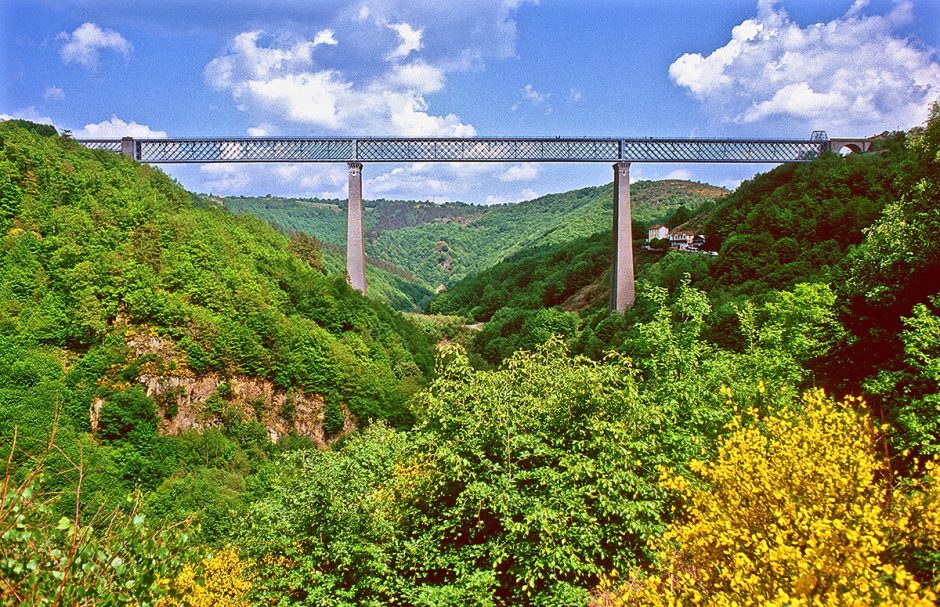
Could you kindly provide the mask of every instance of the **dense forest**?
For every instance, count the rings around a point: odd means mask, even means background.
[[[481,234],[502,251],[498,257],[461,262],[461,272],[424,275],[396,254],[388,260],[423,278],[452,282],[429,305],[453,320],[417,323],[347,287],[321,242],[296,225],[273,227],[186,192],[157,170],[108,153],[88,151],[49,128],[11,121],[0,125],[0,452],[4,467],[0,504],[0,605],[397,605],[409,606],[818,605],[933,605],[940,590],[940,239],[940,105],[924,127],[885,136],[876,152],[775,168],[716,200],[673,205],[647,219],[702,227],[717,256],[638,250],[638,303],[624,316],[605,311],[611,236],[579,222],[532,231],[530,241],[498,240],[494,226],[511,213],[500,209]],[[460,253],[457,222],[433,222],[380,232],[390,252],[414,229]],[[601,217],[609,186],[581,191],[597,205],[569,203],[574,212]],[[534,201],[511,211],[537,214],[525,226],[548,225]],[[454,333],[445,325],[483,321],[480,331]]]
[[[281,235],[265,223],[206,206],[154,169],[105,153],[92,152],[46,128],[11,121],[0,125],[0,232],[4,233],[0,272],[0,431],[7,459],[7,485],[30,479],[44,491],[57,492],[76,481],[69,470],[80,469],[82,488],[73,505],[55,499],[48,513],[111,511],[137,495],[139,511],[157,526],[181,523],[198,514],[202,531],[194,536],[209,539],[236,520],[248,503],[246,480],[280,451],[322,444],[348,426],[380,420],[405,428],[414,420],[406,400],[424,384],[434,361],[429,337],[388,307],[366,300],[347,286],[342,273],[326,273],[318,242],[302,234]],[[28,560],[8,567],[39,566],[29,553],[40,549],[28,533],[10,547]],[[14,524],[19,506],[5,502],[0,509],[5,524]],[[44,473],[22,467],[45,452]]]
[[[705,248],[717,256],[679,252],[654,252],[635,246],[636,270],[641,295],[637,305],[623,317],[607,315],[611,232],[543,247],[526,249],[495,266],[464,279],[430,300],[430,311],[466,317],[468,321],[489,323],[469,346],[485,359],[496,363],[515,351],[513,342],[531,343],[522,327],[539,325],[537,318],[570,319],[554,328],[568,336],[574,351],[598,358],[611,346],[622,351],[636,335],[634,326],[653,317],[660,303],[642,295],[659,287],[673,293],[684,280],[708,295],[710,311],[703,329],[709,341],[739,351],[747,340],[739,321],[741,307],[771,302],[779,292],[802,283],[826,283],[836,292],[836,312],[854,336],[824,367],[843,366],[834,376],[852,375],[856,384],[901,348],[895,337],[915,303],[928,303],[938,272],[937,250],[929,233],[935,223],[928,204],[922,209],[898,206],[928,174],[925,152],[908,142],[908,135],[899,131],[880,138],[872,154],[841,156],[830,154],[805,165],[783,165],[742,184],[737,190],[688,214],[682,208],[663,220],[669,226],[704,234]],[[890,253],[869,243],[873,235],[891,232]],[[867,351],[879,353],[862,368],[851,369]],[[851,351],[857,359],[847,365],[838,359]]]
[[[267,220],[282,234],[296,238],[301,234],[313,235],[316,240],[323,266],[331,273],[341,274],[345,273],[345,211],[331,203],[339,201],[316,201],[276,198],[222,197],[201,194],[196,196],[199,204],[228,210],[237,214],[245,214]],[[366,273],[368,289],[371,298],[385,303],[397,311],[410,312],[422,310],[433,295],[433,291],[413,274],[393,263],[373,258],[367,258]],[[372,222],[375,208],[368,204],[364,213],[364,220],[368,226]],[[392,205],[399,201],[382,201],[377,202]],[[325,213],[318,213],[317,209],[330,209]],[[316,221],[311,221],[310,215],[316,217]]]

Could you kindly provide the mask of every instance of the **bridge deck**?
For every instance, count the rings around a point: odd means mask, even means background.
[[[180,138],[123,140],[119,139],[79,139],[80,143],[90,148],[128,153],[130,145],[135,159],[150,163],[295,162],[603,162],[716,163],[789,163],[810,161],[829,149],[828,140],[804,139],[614,138],[405,138],[387,137],[338,138],[264,137],[260,138]]]

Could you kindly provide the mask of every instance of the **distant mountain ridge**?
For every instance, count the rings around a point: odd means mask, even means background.
[[[543,196],[516,204],[481,206],[455,202],[440,204],[426,202],[379,199],[364,202],[364,223],[367,234],[367,254],[372,258],[389,262],[415,275],[426,288],[448,287],[461,279],[497,264],[505,258],[528,248],[565,242],[609,229],[612,209],[612,183]],[[234,213],[251,213],[285,229],[306,232],[327,243],[345,246],[346,200],[228,197],[220,202]],[[729,191],[712,185],[682,180],[640,181],[631,185],[631,196],[636,236],[645,235],[646,224],[663,220],[682,205],[692,212],[705,202],[725,196]]]

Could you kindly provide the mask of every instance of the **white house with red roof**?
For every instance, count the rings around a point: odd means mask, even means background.
[[[648,236],[648,240],[651,241],[655,239],[663,239],[668,238],[669,234],[669,229],[665,226],[660,224],[656,224],[649,228]]]

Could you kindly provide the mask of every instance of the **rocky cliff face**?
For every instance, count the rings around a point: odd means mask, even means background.
[[[165,417],[160,427],[162,433],[173,435],[188,429],[218,426],[226,419],[235,416],[242,420],[254,418],[264,425],[273,442],[277,442],[283,436],[292,432],[309,438],[319,445],[326,444],[323,401],[319,396],[287,391],[275,388],[270,380],[238,375],[227,378],[212,373],[203,375],[159,374],[142,374],[138,379],[146,388],[147,392],[160,406]],[[225,395],[212,401],[213,395]]]
[[[162,434],[175,435],[187,430],[219,427],[227,422],[254,419],[263,424],[274,443],[291,433],[309,438],[317,445],[327,445],[329,438],[324,429],[324,402],[322,396],[276,387],[269,379],[240,375],[224,377],[216,373],[197,374],[187,365],[185,354],[177,351],[172,342],[144,328],[130,327],[126,330],[129,359],[143,360],[137,380],[156,404],[161,417],[160,430]],[[90,412],[92,430],[97,430],[99,413],[105,401],[99,398],[92,404]],[[343,434],[355,429],[354,422],[345,408]]]

